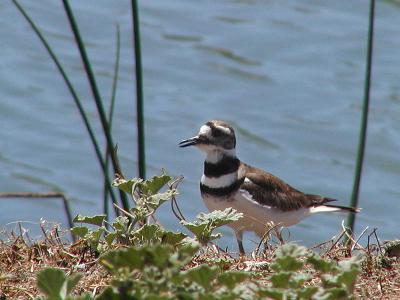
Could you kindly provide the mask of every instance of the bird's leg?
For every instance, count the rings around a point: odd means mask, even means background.
[[[243,256],[245,255],[245,252],[242,241],[243,235],[243,233],[238,231],[239,232],[235,232],[237,240],[239,251],[240,255]]]

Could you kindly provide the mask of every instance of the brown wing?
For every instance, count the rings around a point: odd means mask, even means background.
[[[292,187],[277,177],[262,170],[243,164],[245,175],[249,180],[243,183],[240,188],[249,192],[252,196],[254,200],[263,205],[279,208],[284,211],[296,210],[297,209],[321,205],[332,201],[336,201],[335,199],[323,197],[318,195],[305,194]]]

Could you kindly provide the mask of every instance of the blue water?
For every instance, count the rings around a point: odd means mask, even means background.
[[[185,181],[180,187],[179,203],[187,218],[191,219],[206,209],[201,200],[198,185],[202,170],[203,155],[195,149],[178,149],[177,144],[180,140],[192,136],[205,121],[216,118],[231,122],[237,130],[238,154],[243,161],[267,170],[307,193],[319,193],[339,199],[341,204],[348,204],[351,192],[363,93],[368,8],[367,1],[302,1],[226,0],[221,1],[157,0],[140,2],[144,76],[146,147],[148,175],[154,175],[164,168],[174,175],[185,175]],[[94,152],[73,101],[54,65],[32,30],[10,1],[1,1],[0,6],[0,192],[20,191],[33,192],[62,191],[70,198],[74,213],[93,214],[102,212],[102,177]],[[399,238],[398,216],[400,212],[399,176],[400,172],[400,55],[400,4],[390,1],[377,1],[371,106],[366,153],[360,196],[362,210],[357,219],[356,231],[361,232],[366,226],[377,227],[381,239]],[[115,24],[120,23],[122,39],[121,67],[114,126],[114,133],[124,171],[129,176],[137,176],[134,84],[130,1],[71,1],[95,71],[102,96],[107,103],[110,95],[115,47]],[[48,0],[21,2],[38,24],[64,65],[92,118],[97,133],[101,129],[76,47],[60,2]],[[66,224],[61,204],[53,200],[8,200],[1,199],[0,226],[15,229],[15,221],[25,221],[24,226],[34,231],[40,219]],[[290,229],[290,239],[307,244],[317,243],[328,239],[341,230],[342,215],[318,215]],[[166,204],[158,217],[165,226],[174,229],[181,228]],[[221,245],[233,246],[232,232],[226,227]],[[248,234],[247,248],[251,248],[256,238]]]

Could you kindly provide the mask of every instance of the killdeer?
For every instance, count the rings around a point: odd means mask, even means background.
[[[222,210],[231,207],[242,213],[243,217],[239,220],[230,224],[234,231],[236,236],[240,253],[244,254],[242,240],[244,231],[253,231],[259,236],[264,236],[268,224],[275,224],[276,228],[287,227],[298,223],[303,219],[315,213],[341,211],[356,213],[359,209],[330,204],[337,199],[310,194],[306,194],[294,188],[272,174],[244,163],[237,158],[235,150],[236,140],[234,129],[228,123],[218,120],[211,120],[201,127],[199,133],[193,137],[179,142],[179,147],[195,146],[206,153],[206,158],[204,164],[204,173],[201,178],[200,189],[203,200],[209,211]]]

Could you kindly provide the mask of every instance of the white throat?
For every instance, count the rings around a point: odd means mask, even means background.
[[[207,152],[206,161],[210,163],[214,163],[214,164],[218,162],[225,156],[236,157],[236,153],[235,149],[226,150],[222,151],[219,148],[218,150],[208,151]]]

